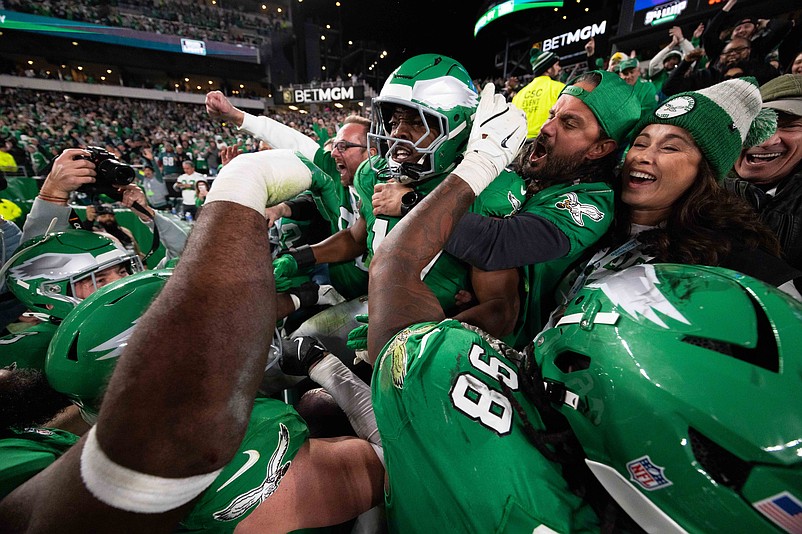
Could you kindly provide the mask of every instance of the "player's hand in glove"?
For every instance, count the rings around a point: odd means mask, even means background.
[[[296,376],[308,376],[310,368],[322,359],[328,352],[327,350],[318,339],[312,336],[301,336],[284,343],[283,349],[283,353],[279,362],[280,367],[285,374]]]
[[[298,281],[294,279],[298,272],[298,264],[292,255],[286,254],[273,260],[274,275],[276,292],[284,292],[296,285]]]
[[[360,314],[355,316],[356,322],[364,323],[350,331],[347,337],[346,345],[354,351],[361,350],[367,350],[368,320],[368,314]]]
[[[526,117],[524,112],[506,101],[502,94],[496,94],[494,84],[487,84],[482,91],[463,160],[452,172],[468,183],[477,196],[512,162],[526,139],[527,130]]]

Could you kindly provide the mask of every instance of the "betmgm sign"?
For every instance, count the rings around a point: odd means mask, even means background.
[[[351,102],[364,100],[364,86],[348,86],[314,87],[291,87],[283,89],[274,93],[274,102],[276,105],[303,104],[323,104],[341,102]]]

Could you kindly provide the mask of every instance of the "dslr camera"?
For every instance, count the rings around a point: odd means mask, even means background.
[[[131,184],[134,180],[135,176],[135,171],[133,167],[115,159],[115,155],[100,147],[94,146],[90,146],[85,149],[91,154],[88,156],[80,156],[76,159],[85,159],[91,161],[96,166],[96,175],[94,183],[85,184],[78,190],[91,195],[105,194],[116,199],[120,196],[117,188]]]

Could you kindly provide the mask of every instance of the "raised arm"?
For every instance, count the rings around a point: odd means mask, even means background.
[[[502,95],[496,95],[492,84],[488,84],[482,94],[464,159],[450,175],[394,228],[381,244],[370,265],[369,307],[371,320],[368,343],[370,360],[374,361],[387,341],[400,330],[416,322],[441,320],[445,316],[436,298],[421,279],[420,272],[443,247],[456,223],[467,210],[476,197],[512,160],[526,138],[526,119],[524,113],[506,102]]]

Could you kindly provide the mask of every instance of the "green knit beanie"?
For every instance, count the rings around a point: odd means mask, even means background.
[[[776,113],[767,109],[761,109],[762,101],[756,80],[752,76],[725,81],[698,91],[680,93],[669,98],[654,111],[642,118],[633,132],[633,138],[649,124],[665,124],[677,126],[688,131],[696,144],[713,169],[719,180],[732,168],[742,149],[757,145],[768,139],[776,129]]]

